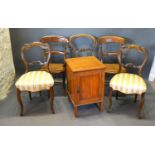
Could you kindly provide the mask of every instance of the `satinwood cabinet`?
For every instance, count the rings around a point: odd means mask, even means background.
[[[76,118],[77,114],[78,106],[89,104],[97,103],[99,106],[102,113],[104,109],[104,87],[105,71],[105,67],[96,57],[92,56],[89,56],[87,57],[69,58],[65,60],[66,64],[67,82],[67,90],[69,98],[73,104],[74,108],[74,114]]]

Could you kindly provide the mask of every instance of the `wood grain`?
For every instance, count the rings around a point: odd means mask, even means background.
[[[105,66],[96,58],[92,56],[88,57],[84,57],[67,59],[66,60],[67,70],[66,68],[67,74],[67,87],[68,95],[73,104],[74,108],[74,115],[75,117],[78,116],[77,107],[83,105],[96,103],[100,103],[100,111],[102,112],[104,109],[104,86],[105,70]]]
[[[87,56],[89,57],[83,57],[73,58],[69,58],[65,60],[65,61],[70,68],[71,68],[72,72],[86,71],[100,69],[105,69],[105,65],[100,62],[96,57],[92,56]]]

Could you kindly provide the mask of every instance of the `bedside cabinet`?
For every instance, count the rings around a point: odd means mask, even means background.
[[[78,106],[89,104],[97,103],[99,105],[101,113],[102,112],[104,111],[104,87],[105,71],[105,67],[96,57],[92,56],[88,56],[88,57],[69,58],[65,60],[66,64],[67,84],[67,88],[68,96],[72,103],[74,107],[74,114],[76,118],[78,115]]]

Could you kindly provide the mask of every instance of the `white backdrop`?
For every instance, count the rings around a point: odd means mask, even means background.
[[[149,76],[149,81],[154,81],[155,79],[155,55],[154,58],[151,69]]]

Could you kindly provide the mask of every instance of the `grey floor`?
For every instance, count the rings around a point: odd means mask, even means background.
[[[4,101],[0,101],[0,125],[14,125],[18,126],[35,125],[55,125],[62,126],[79,125],[77,126],[84,125],[88,126],[90,125],[97,126],[104,125],[108,126],[113,125],[133,125],[131,126],[145,125],[150,126],[155,125],[155,89],[154,91],[148,82],[148,90],[146,95],[146,99],[144,109],[145,118],[141,120],[137,119],[136,111],[138,104],[133,102],[133,96],[121,96],[117,101],[113,96],[113,109],[111,113],[107,113],[108,96],[107,95],[108,89],[106,86],[105,100],[104,98],[105,104],[105,111],[102,113],[100,113],[98,108],[95,104],[84,106],[79,107],[79,117],[75,118],[73,114],[73,109],[72,105],[64,95],[63,89],[61,84],[55,84],[55,98],[54,103],[56,114],[51,114],[49,102],[47,98],[47,92],[42,92],[42,96],[40,98],[38,93],[34,93],[32,102],[29,99],[27,93],[23,93],[22,98],[24,103],[25,111],[25,116],[21,117],[19,115],[19,108],[18,104],[16,100],[16,95],[15,88],[13,85],[8,96]],[[139,97],[138,100],[139,102]]]

